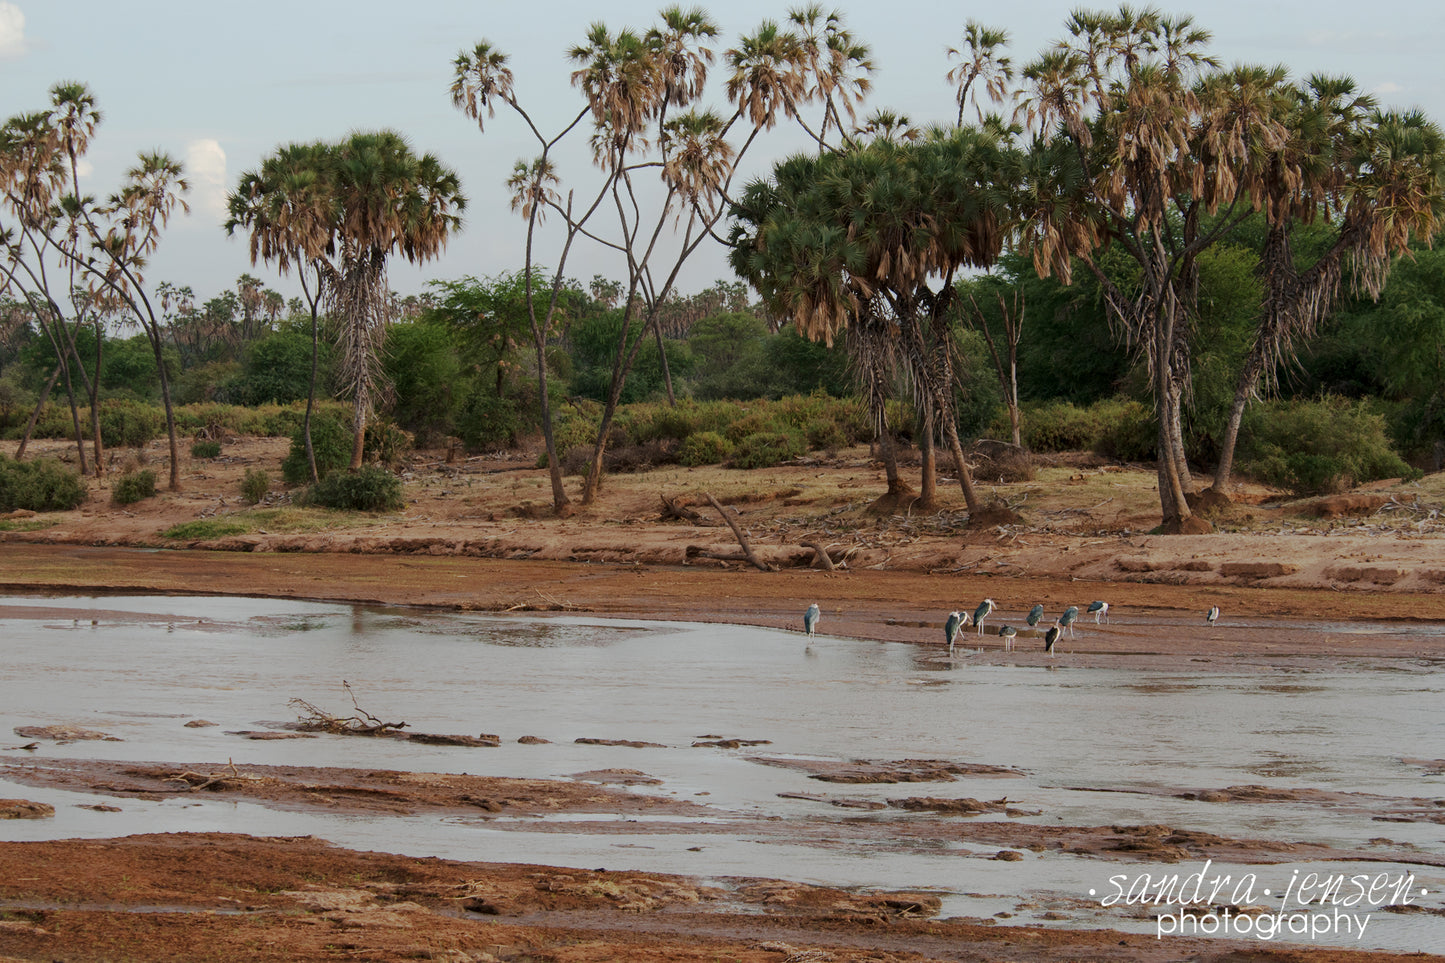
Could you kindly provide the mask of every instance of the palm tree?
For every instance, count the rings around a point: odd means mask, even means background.
[[[439,255],[449,235],[458,228],[465,203],[457,176],[431,154],[416,156],[399,133],[384,131],[354,134],[340,143],[291,144],[266,161],[258,172],[243,174],[237,190],[230,195],[229,232],[244,226],[250,232],[252,260],[274,260],[284,272],[293,264],[317,269],[325,304],[340,321],[342,369],[352,394],[354,439],[350,468],[359,468],[363,459],[366,423],[375,399],[384,329],[390,310],[385,268],[389,257],[396,253],[417,264]],[[315,337],[318,298],[313,304],[313,346]]]
[[[389,292],[385,270],[388,257],[398,253],[413,263],[426,262],[441,253],[450,234],[458,229],[466,202],[457,175],[431,154],[414,155],[401,134],[385,130],[373,133],[357,133],[332,148],[330,166],[337,258],[336,274],[328,288],[328,302],[341,324],[341,369],[350,386],[353,401],[354,439],[350,468],[355,471],[362,464],[366,423],[380,374],[381,346],[389,310]]]
[[[985,27],[971,18],[965,24],[962,45],[958,48],[949,48],[947,53],[950,58],[957,58],[960,62],[948,72],[947,79],[956,86],[958,107],[957,125],[962,126],[967,105],[971,101],[975,103],[980,122],[984,117],[982,108],[977,106],[976,84],[981,84],[988,98],[994,102],[1004,101],[1009,97],[1013,75],[1012,59],[1001,55],[1000,49],[1009,42],[1006,30]]]
[[[333,206],[326,144],[288,144],[266,159],[257,171],[242,174],[237,189],[228,196],[230,216],[224,226],[229,236],[239,229],[249,230],[251,263],[274,262],[283,275],[295,267],[310,314],[312,349],[307,405],[303,418],[302,433],[309,474],[313,483],[319,481],[311,433],[319,355],[319,316],[324,287],[323,265],[333,246]]]

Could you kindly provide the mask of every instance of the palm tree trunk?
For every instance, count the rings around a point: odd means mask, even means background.
[[[314,408],[316,384],[319,362],[319,306],[314,302],[311,306],[311,362],[308,383],[307,403],[303,418],[303,440],[309,475],[313,485],[319,483],[319,478],[311,432],[311,421]]]
[[[959,479],[967,508],[971,515],[978,513],[981,508],[964,455],[954,419],[949,417],[944,419],[944,432]]]
[[[1241,372],[1227,422],[1218,465],[1211,490],[1227,495],[1231,480],[1233,463],[1243,416],[1249,400],[1256,390],[1263,367],[1263,355],[1261,343],[1257,340]]]
[[[354,407],[354,435],[352,456],[349,465],[349,470],[356,471],[361,467],[363,461],[367,412],[367,407],[364,387],[358,386],[355,396]]]
[[[58,364],[44,386],[24,430],[15,454],[15,461],[22,460],[35,426],[52,390],[59,378],[62,371],[62,366]]]
[[[922,420],[923,424],[919,436],[919,446],[921,459],[920,480],[920,494],[914,505],[923,510],[930,511],[936,507],[937,497],[937,474],[934,441],[935,426],[932,412],[925,410]]]
[[[71,378],[69,363],[62,358],[61,365],[63,372],[68,403],[71,411],[74,435],[77,446],[79,473],[83,476],[89,473],[84,443],[84,436],[80,421],[73,383]]]
[[[160,331],[152,324],[147,324],[146,332],[151,342],[159,376],[163,404],[166,417],[170,457],[169,490],[173,492],[181,491],[179,464],[179,444],[168,378],[164,363]]]
[[[670,407],[676,407],[676,400],[670,372],[670,368],[661,332],[660,321],[654,311],[653,328],[660,359],[668,401]]]
[[[1017,447],[1022,448],[1021,435],[1021,418],[1017,374],[1017,356],[1016,343],[1010,345],[1008,398],[1007,402],[1010,420],[1012,443]]]

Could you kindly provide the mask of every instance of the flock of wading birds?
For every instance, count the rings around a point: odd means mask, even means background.
[[[979,636],[984,634],[984,623],[997,607],[992,598],[985,598],[971,615],[955,610],[948,615],[943,627],[949,655],[952,656],[960,631],[970,625],[977,626]],[[1043,633],[1044,652],[1052,657],[1057,643],[1066,628],[1073,639],[1073,624],[1080,615],[1079,607],[1070,605]],[[810,639],[814,636],[821,617],[819,604],[812,603],[803,616],[804,630]],[[1096,625],[1108,621],[1109,602],[1096,600],[1088,605],[1085,614],[1093,614]],[[997,633],[1003,641],[1005,651],[1011,651],[1019,631],[1013,626],[1005,624],[1000,627]],[[1035,604],[1024,619],[1032,630],[1040,624],[1045,610],[1043,604]],[[1206,623],[1213,626],[1221,616],[1219,606],[1212,606],[1205,614]]]

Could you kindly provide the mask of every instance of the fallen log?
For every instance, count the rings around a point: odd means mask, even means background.
[[[711,493],[705,493],[708,500],[727,524],[737,539],[744,555],[744,560],[759,570],[766,572],[776,571],[776,568],[763,561],[756,556],[741,529],[723,507]]]

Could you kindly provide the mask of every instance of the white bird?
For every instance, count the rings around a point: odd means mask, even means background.
[[[815,630],[820,619],[821,611],[817,603],[812,603],[805,613],[803,618],[805,631],[808,637],[811,638],[815,635]]]
[[[1086,611],[1094,616],[1097,625],[1102,621],[1107,622],[1108,618],[1109,603],[1101,600],[1097,600],[1090,603]]]
[[[1206,614],[1206,620],[1209,625],[1212,626],[1216,623],[1220,616],[1220,609],[1217,605],[1210,607]]]

